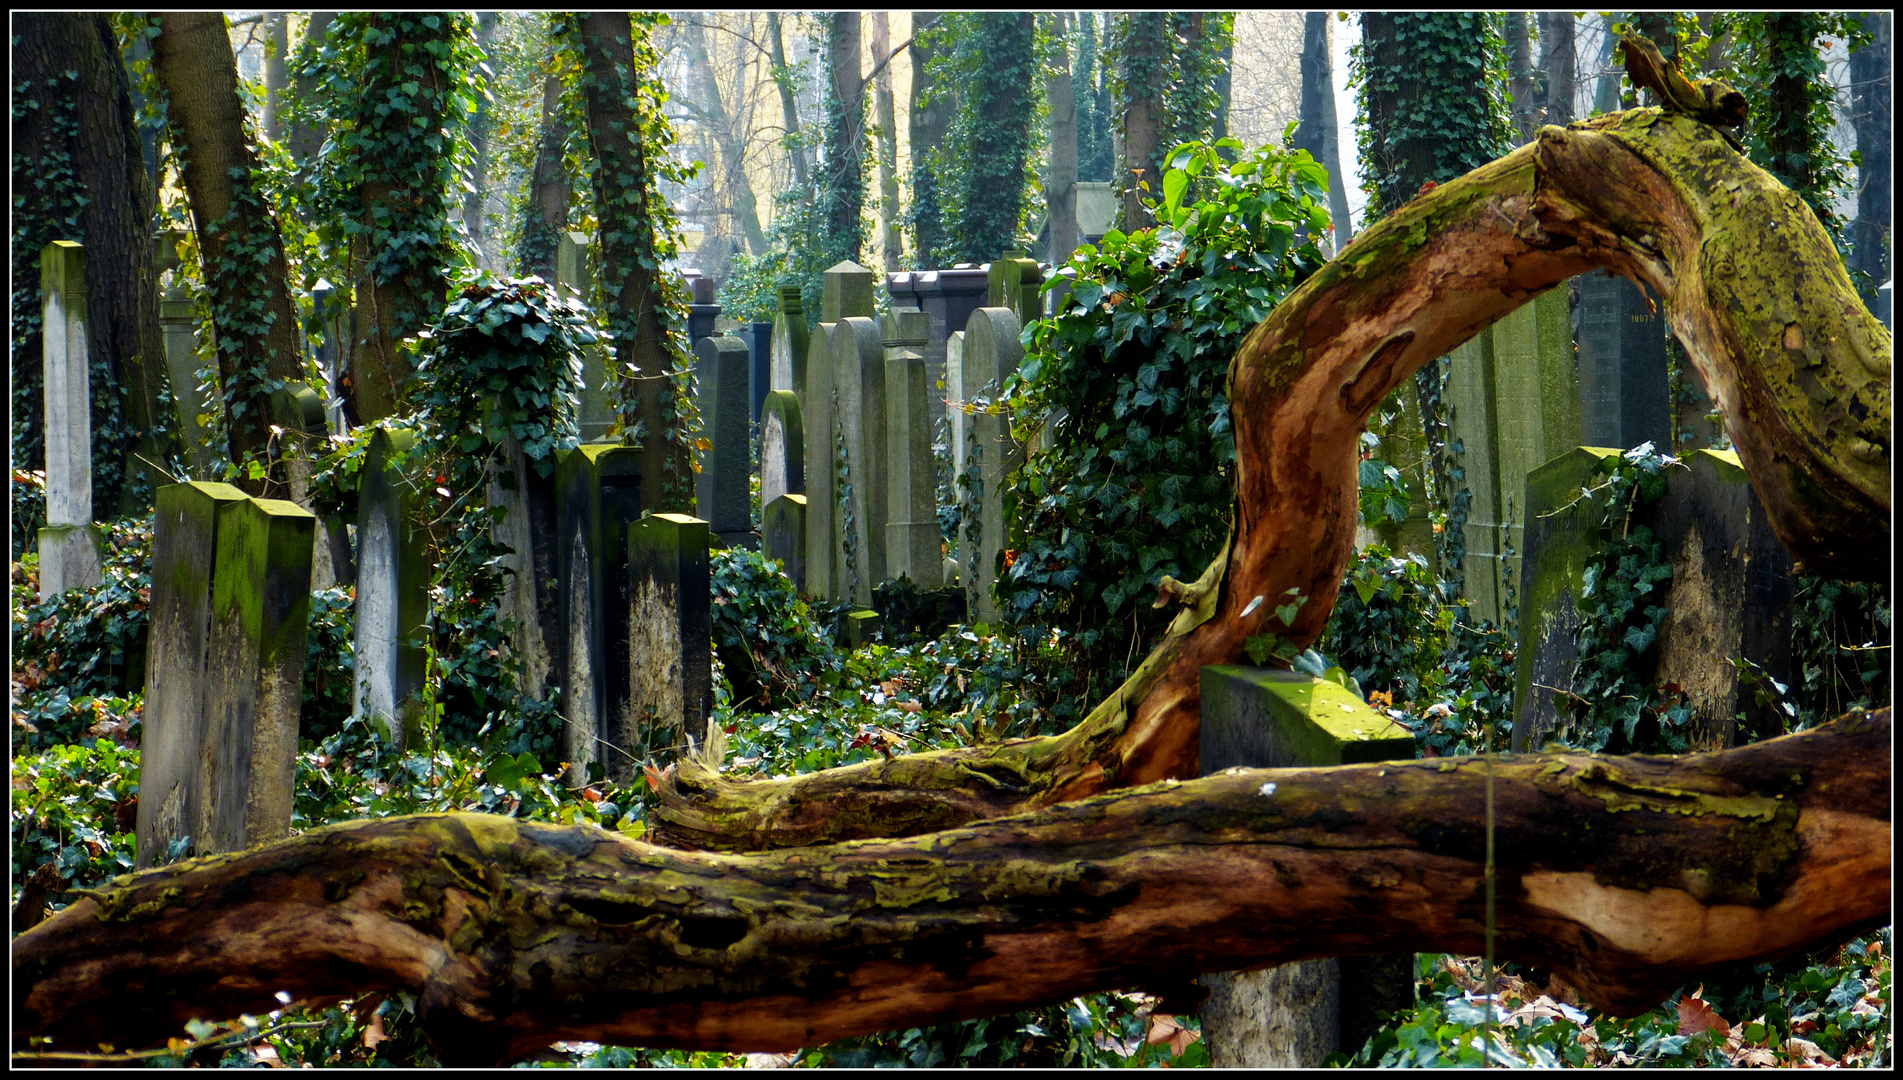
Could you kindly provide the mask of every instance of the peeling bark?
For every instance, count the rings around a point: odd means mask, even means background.
[[[1827,234],[1801,198],[1733,150],[1716,130],[1687,117],[1642,108],[1539,133],[1533,143],[1394,209],[1287,298],[1244,342],[1230,369],[1230,401],[1237,442],[1237,509],[1231,547],[1207,570],[1198,613],[1179,621],[1137,672],[1073,730],[1059,736],[861,764],[781,781],[732,782],[684,767],[674,787],[665,789],[657,839],[686,846],[745,849],[919,832],[1197,772],[1200,668],[1237,662],[1247,637],[1273,631],[1303,647],[1321,634],[1353,549],[1357,505],[1356,438],[1379,401],[1414,373],[1537,295],[1575,275],[1603,267],[1645,283],[1664,299],[1672,327],[1720,413],[1779,538],[1806,572],[1849,579],[1886,579],[1890,509],[1891,336],[1859,300]],[[1307,597],[1291,627],[1252,598]]]
[[[309,1000],[404,988],[417,994],[422,1026],[448,1064],[491,1064],[525,1056],[561,1038],[646,1046],[782,1051],[861,1033],[988,1015],[1112,988],[1169,986],[1201,972],[1257,968],[1322,956],[1405,951],[1480,952],[1484,940],[1485,762],[1455,758],[1318,769],[1236,770],[1184,784],[1168,782],[933,835],[745,856],[674,852],[590,827],[561,828],[478,814],[426,815],[327,826],[275,844],[119,878],[14,940],[14,1037],[52,1036],[56,1047],[77,1048],[103,1036],[122,1046],[163,1041],[190,1018],[268,1011],[278,990]],[[1631,1016],[1714,965],[1784,956],[1883,923],[1890,901],[1890,713],[1887,708],[1742,749],[1680,757],[1523,756],[1494,763],[1497,955],[1554,970],[1600,1009]]]

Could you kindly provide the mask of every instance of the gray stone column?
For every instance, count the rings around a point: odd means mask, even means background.
[[[754,423],[760,422],[766,396],[773,388],[772,381],[771,345],[773,337],[774,324],[770,322],[752,322],[745,328],[742,335],[749,349],[749,389],[750,417]]]
[[[688,743],[703,745],[712,702],[711,606],[707,523],[682,514],[649,514],[629,529],[626,543],[630,608],[628,710],[611,725],[606,740],[625,753],[612,753],[614,762],[649,757],[671,760],[686,750]],[[610,776],[618,776],[617,766],[610,766]]]
[[[836,368],[837,420],[846,451],[845,468],[838,480],[844,489],[844,508],[851,522],[842,538],[852,546],[843,564],[843,597],[863,609],[872,605],[872,589],[888,580],[886,549],[887,496],[885,474],[887,463],[885,363],[882,339],[877,323],[869,318],[849,317],[834,325],[829,338],[829,352]]]
[[[1669,384],[1665,343],[1667,331],[1662,314],[1647,304],[1657,298],[1624,278],[1598,271],[1579,277],[1579,299],[1575,312],[1582,443],[1627,449],[1649,441],[1663,452],[1671,452]]]
[[[311,546],[316,519],[288,501],[251,499],[229,484],[199,482],[161,487],[156,494],[155,535],[138,820],[138,869],[171,861],[173,844],[185,841],[183,855],[233,850],[289,834],[308,614]]]
[[[835,324],[820,323],[810,340],[805,387],[800,399],[804,422],[804,479],[808,505],[805,521],[807,557],[800,585],[803,594],[814,601],[831,602],[837,598],[841,589],[835,565],[838,560],[839,537],[834,452],[838,429],[835,413],[837,407],[836,374],[830,346],[831,331]]]
[[[704,453],[701,471],[696,479],[696,508],[700,517],[708,522],[718,545],[757,547],[757,538],[752,531],[749,484],[750,475],[749,358],[745,343],[735,336],[705,337],[695,344],[696,376],[704,431],[712,446]]]
[[[415,445],[412,432],[379,430],[372,438],[359,481],[359,512],[357,528],[358,575],[356,589],[354,717],[386,728],[395,747],[405,747],[415,723],[425,674],[426,657],[420,639],[427,631],[430,568],[423,536],[412,525],[409,513],[414,495],[408,483],[389,462]]]
[[[586,784],[590,763],[599,763],[607,775],[622,779],[634,776],[632,760],[603,743],[611,731],[627,725],[630,606],[626,557],[628,531],[641,515],[642,457],[640,450],[617,444],[589,443],[561,455],[557,479],[556,634],[563,675],[564,758],[572,764],[567,779],[574,787]]]
[[[556,580],[558,555],[556,482],[553,475],[545,476],[531,466],[514,436],[505,436],[501,459],[491,466],[487,487],[487,505],[502,512],[491,526],[491,539],[511,550],[502,560],[507,573],[500,605],[501,613],[515,623],[509,646],[521,663],[520,688],[531,700],[546,701],[549,688],[561,685],[560,657],[561,641],[556,592],[549,583]]]
[[[903,576],[920,589],[942,588],[944,559],[941,549],[941,533],[936,514],[936,475],[931,445],[931,414],[924,357],[914,350],[895,350],[886,361],[886,429],[888,460],[885,479],[887,494],[886,553],[888,580]]]
[[[1212,974],[1201,979],[1211,994],[1203,1009],[1203,1031],[1214,1067],[1315,1068],[1336,1051],[1357,1051],[1377,1028],[1376,1011],[1405,1008],[1414,1001],[1412,955],[1345,957],[1293,963],[1256,971]],[[1339,684],[1290,672],[1249,667],[1211,666],[1201,669],[1202,716],[1201,765],[1204,776],[1235,767],[1270,768],[1326,766],[1414,758],[1413,736]]]
[[[974,312],[967,325],[962,352],[962,382],[967,404],[976,409],[968,419],[963,474],[976,480],[977,491],[965,490],[965,527],[960,538],[960,556],[970,617],[982,623],[996,623],[1001,615],[991,594],[1007,535],[1002,493],[1005,479],[1020,457],[1020,450],[1010,435],[1008,419],[999,397],[1004,377],[1017,369],[1024,353],[1018,339],[1021,327],[1016,313],[1007,308],[987,307]],[[965,550],[973,528],[979,534],[973,550]]]
[[[782,285],[779,291],[779,308],[772,329],[770,389],[803,393],[806,385],[806,366],[810,332],[803,310],[800,290],[797,285]]]
[[[44,600],[74,589],[88,589],[98,584],[102,576],[102,537],[93,522],[89,363],[86,334],[87,305],[84,248],[70,241],[54,241],[41,251],[44,416],[47,524],[39,532],[40,598]]]
[[[192,299],[176,278],[165,290],[160,303],[161,323],[166,353],[167,369],[178,417],[179,428],[190,466],[196,475],[210,475],[218,454],[206,444],[206,430],[197,419],[208,412],[205,396],[199,387],[198,371],[214,362],[211,355],[198,349],[196,341],[196,321]]]

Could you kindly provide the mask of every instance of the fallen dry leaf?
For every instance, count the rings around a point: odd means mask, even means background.
[[[1722,1039],[1730,1034],[1730,1026],[1702,997],[1702,986],[1691,995],[1682,998],[1678,1006],[1678,1034],[1692,1036],[1709,1031],[1714,1032]]]
[[[1200,1033],[1186,1028],[1179,1024],[1174,1016],[1166,1014],[1153,1014],[1151,1018],[1146,1040],[1151,1045],[1159,1045],[1167,1043],[1171,1048],[1172,1056],[1180,1056],[1189,1046],[1200,1039]]]
[[[388,1040],[381,1015],[373,1013],[368,1024],[363,1033],[363,1042],[366,1048],[373,1050],[380,1042]]]

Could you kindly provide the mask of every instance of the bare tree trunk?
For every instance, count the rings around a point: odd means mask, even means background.
[[[1541,56],[1540,67],[1545,76],[1540,101],[1542,123],[1564,125],[1573,121],[1577,80],[1576,43],[1573,14],[1569,12],[1542,12],[1539,17]]]
[[[784,128],[787,138],[796,140],[802,133],[800,118],[789,67],[786,60],[780,17],[777,11],[766,12],[774,80],[780,92]],[[796,142],[788,148],[796,186],[803,191],[810,182],[809,158],[805,147]]]
[[[538,150],[531,178],[530,198],[524,208],[524,219],[517,251],[517,273],[522,276],[539,276],[551,282],[554,278],[560,233],[566,229],[568,204],[572,196],[572,180],[567,171],[563,149],[569,133],[560,115],[559,104],[562,88],[560,77],[551,72],[545,76]]]
[[[857,262],[862,258],[864,189],[865,185],[863,151],[865,128],[864,85],[859,11],[832,13],[828,40],[831,86],[841,113],[836,117],[829,117],[822,189],[822,207],[826,236],[838,256]]]
[[[1633,277],[1661,295],[1679,341],[1720,413],[1778,537],[1809,574],[1887,581],[1888,562],[1866,556],[1890,542],[1890,333],[1858,302],[1833,243],[1806,205],[1691,118],[1637,109],[1563,129],[1544,127],[1533,143],[1393,209],[1284,300],[1247,339],[1231,367],[1230,414],[1235,425],[1237,512],[1230,544],[1197,582],[1176,592],[1184,610],[1143,665],[1076,727],[1062,735],[893,758],[781,780],[731,782],[684,761],[651,827],[665,843],[733,849],[794,846],[860,836],[923,832],[1092,795],[1117,787],[1198,775],[1201,668],[1239,662],[1248,636],[1272,632],[1302,648],[1321,634],[1351,556],[1357,520],[1357,439],[1379,401],[1419,370],[1549,287],[1599,267]],[[1284,624],[1258,597],[1305,597],[1293,624]],[[1757,315],[1761,296],[1785,297],[1776,322]]]
[[[897,169],[895,104],[891,66],[892,54],[888,12],[874,11],[872,54],[878,66],[874,92],[881,199],[880,214],[883,264],[887,273],[896,272],[902,267],[901,198]]]
[[[1507,12],[1505,19],[1506,43],[1508,48],[1509,88],[1512,98],[1511,115],[1521,142],[1530,141],[1538,124],[1532,67],[1529,27],[1526,12]]]
[[[262,125],[264,136],[273,142],[281,141],[284,134],[280,116],[283,94],[290,81],[287,61],[290,12],[268,12],[265,18],[265,40],[264,83],[266,94]]]
[[[686,17],[684,38],[703,117],[702,127],[710,134],[720,154],[724,186],[731,199],[750,252],[757,255],[766,251],[768,244],[758,216],[757,199],[745,169],[745,133],[740,131],[723,103],[707,47],[705,29],[699,20],[708,16],[703,13]]]
[[[114,880],[13,941],[14,1037],[53,1036],[55,1048],[161,1043],[192,1018],[267,1012],[278,992],[309,1000],[405,989],[446,1065],[501,1065],[562,1039],[657,1047],[784,1051],[852,1035],[989,1015],[1122,987],[1185,995],[1191,976],[1338,955],[1481,951],[1491,921],[1500,959],[1541,965],[1613,1015],[1637,1015],[1680,984],[1725,964],[1787,956],[1885,923],[1891,899],[1890,709],[1743,748],[1681,757],[1520,756],[1489,764],[1473,757],[1314,769],[1244,770],[1117,794],[925,838],[815,848],[743,858],[669,851],[589,826],[560,827],[476,814],[421,815],[327,826],[250,851],[206,857]],[[1481,883],[1490,854],[1499,886],[1491,912]]]
[[[232,459],[258,452],[272,463],[266,482],[244,481],[253,494],[273,494],[283,489],[270,425],[301,426],[295,418],[274,416],[268,381],[302,382],[303,366],[280,231],[256,181],[260,161],[244,135],[244,111],[238,93],[236,62],[222,13],[166,13],[158,17],[160,32],[153,42],[153,64],[158,81],[167,94],[174,141],[185,155],[184,181],[199,242],[204,280],[211,294],[220,373],[225,387]]]
[[[915,260],[920,268],[930,267],[947,240],[942,215],[943,210],[933,154],[942,147],[956,112],[955,94],[935,85],[930,66],[939,51],[921,37],[945,12],[913,12],[914,43],[910,51],[912,77],[908,118],[908,129],[913,196],[912,209]]]
[[[1169,77],[1168,16],[1157,12],[1125,14],[1122,47],[1123,62],[1122,169],[1117,181],[1123,186],[1122,226],[1126,232],[1146,228],[1155,223],[1141,201],[1146,184],[1151,198],[1160,197],[1160,174],[1155,165],[1164,118],[1163,93]]]
[[[1329,206],[1335,231],[1327,249],[1332,253],[1345,245],[1353,231],[1346,195],[1339,150],[1338,122],[1335,108],[1328,12],[1308,12],[1305,17],[1301,73],[1300,123],[1294,145],[1309,152],[1329,172]]]
[[[1893,16],[1890,12],[1871,12],[1863,14],[1864,29],[1872,35],[1872,42],[1851,56],[1853,116],[1860,159],[1856,218],[1852,225],[1853,265],[1870,276],[1872,287],[1890,280],[1892,273],[1892,138],[1893,84],[1891,72]]]
[[[316,91],[315,78],[302,73],[302,68],[311,56],[322,49],[329,28],[338,13],[327,11],[310,12],[307,24],[299,46],[299,72],[293,76],[299,99],[309,101]],[[308,169],[320,154],[324,138],[324,132],[301,121],[288,131],[287,144],[293,159],[300,169]]]
[[[1067,48],[1068,18],[1065,12],[1055,14],[1054,49],[1051,65],[1046,74],[1046,93],[1049,110],[1050,167],[1046,190],[1049,237],[1048,260],[1054,268],[1068,263],[1080,240],[1076,208],[1078,169],[1078,117],[1073,88],[1071,64]]]
[[[15,17],[14,78],[33,87],[19,96],[38,106],[16,110],[14,187],[20,214],[40,216],[45,167],[69,154],[73,181],[85,200],[64,239],[80,240],[87,248],[87,337],[95,371],[92,414],[95,504],[105,517],[113,516],[132,487],[164,482],[155,468],[175,444],[175,422],[163,398],[167,382],[152,239],[157,197],[144,164],[128,79],[111,24],[103,14],[23,13]],[[23,254],[35,263],[27,280],[16,282],[35,310],[15,313],[25,327],[38,325],[38,249]],[[55,98],[70,94],[76,130],[69,136],[54,129]],[[28,381],[39,386],[37,331],[22,347],[34,368]],[[37,397],[30,406],[36,427],[41,422]]]

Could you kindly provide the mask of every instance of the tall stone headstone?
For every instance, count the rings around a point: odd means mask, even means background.
[[[965,331],[960,328],[946,340],[945,394],[947,422],[948,455],[953,468],[952,484],[953,498],[963,502],[962,490],[956,482],[957,475],[962,471],[970,417],[964,409],[967,403],[964,382],[964,353]]]
[[[766,396],[773,389],[771,349],[774,327],[773,322],[751,322],[744,330],[742,335],[748,347],[750,356],[749,376],[750,382],[749,397],[751,418],[756,423],[760,421]]]
[[[102,576],[102,539],[93,521],[89,363],[86,330],[87,308],[84,248],[70,241],[55,241],[42,249],[41,260],[44,415],[47,525],[39,530],[40,596],[43,600],[73,589],[86,589],[98,584]]]
[[[1516,603],[1525,518],[1522,502],[1526,477],[1533,469],[1580,442],[1578,402],[1566,291],[1555,288],[1514,311],[1453,352],[1446,402],[1447,418],[1453,437],[1462,447],[1463,486],[1472,494],[1465,534],[1464,588],[1471,619],[1505,627]]]
[[[806,383],[806,368],[810,330],[804,313],[799,285],[781,285],[779,292],[779,306],[772,330],[770,389],[803,393]]]
[[[969,611],[978,622],[996,623],[1001,615],[991,594],[1006,540],[1003,492],[1005,479],[1022,454],[1010,433],[1010,419],[1002,407],[1001,390],[1004,377],[1018,369],[1023,353],[1019,338],[1021,325],[1015,312],[1008,308],[988,307],[976,310],[968,321],[962,351],[962,382],[967,404],[973,407],[964,445],[954,451],[966,502],[959,547]],[[975,544],[966,549],[975,531]]]
[[[1400,954],[1335,958],[1286,964],[1264,970],[1205,975],[1202,982],[1211,992],[1203,1010],[1203,1031],[1214,1067],[1315,1068],[1336,1051],[1357,1051],[1379,1027],[1378,1011],[1407,1009],[1414,1001],[1413,957]],[[1214,666],[1201,669],[1201,769],[1204,776],[1235,767],[1258,768],[1322,767],[1416,757],[1413,735],[1339,684],[1291,672],[1248,667]]]
[[[604,342],[583,350],[582,383],[578,403],[580,438],[583,443],[602,441],[617,418],[607,383],[608,350]],[[586,233],[569,231],[562,233],[558,240],[556,258],[556,284],[558,293],[565,297],[579,300],[592,311],[596,303],[592,242]]]
[[[186,856],[234,850],[289,834],[309,604],[310,557],[315,518],[288,501],[252,499],[228,484],[199,482],[164,486],[156,494],[153,575],[137,832],[137,867],[143,869],[173,860],[175,843]]]
[[[763,507],[762,544],[764,554],[770,558],[779,560],[785,573],[796,583],[802,580],[805,561],[805,515],[808,503],[804,494],[784,494],[769,502]]]
[[[932,450],[932,419],[924,358],[914,350],[904,349],[892,353],[885,362],[886,406],[885,426],[888,460],[885,477],[887,495],[886,532],[886,578],[893,581],[903,576],[920,589],[935,589],[943,586],[942,536],[936,513],[936,473]]]
[[[800,398],[790,391],[776,390],[769,394],[761,414],[759,470],[763,508],[782,495],[805,492],[805,433]]]
[[[587,783],[590,764],[598,763],[606,774],[619,779],[633,776],[631,760],[609,748],[627,744],[607,742],[611,732],[628,725],[632,618],[626,559],[629,531],[641,517],[643,455],[636,448],[610,443],[592,443],[561,454],[557,474],[557,620],[563,685],[564,757],[572,767],[566,778],[572,787]]]
[[[878,324],[871,318],[849,317],[830,325],[828,349],[836,368],[837,420],[844,445],[844,466],[836,480],[842,490],[843,543],[842,582],[847,591],[842,595],[862,608],[870,606],[874,587],[888,580],[886,546],[888,452],[884,348]]]
[[[1043,279],[1042,268],[1022,251],[1011,251],[987,267],[987,286],[989,306],[1011,308],[1017,315],[1022,326],[1043,317],[1043,301],[1040,291]]]
[[[735,336],[705,337],[694,345],[703,429],[712,446],[705,451],[696,486],[696,501],[699,518],[708,521],[716,542],[724,546],[752,546],[758,542],[751,529],[750,486],[749,354],[744,342]]]
[[[804,422],[804,479],[807,502],[804,576],[799,581],[803,595],[817,601],[830,602],[839,596],[840,578],[835,569],[840,540],[835,469],[835,445],[838,438],[836,372],[830,348],[828,324],[821,323],[810,339],[805,387],[799,398]]]
[[[197,372],[215,362],[211,353],[197,348],[194,301],[176,276],[163,292],[160,302],[160,319],[166,354],[167,370],[188,461],[195,475],[210,475],[218,454],[208,445],[206,428],[197,419],[208,412],[205,395],[201,389]],[[335,346],[327,345],[327,350],[334,350]]]
[[[548,687],[561,685],[562,676],[558,666],[562,641],[555,583],[558,579],[557,481],[552,467],[546,475],[529,462],[515,437],[506,436],[500,461],[492,466],[487,487],[487,505],[502,514],[491,526],[492,539],[511,550],[501,561],[507,573],[499,609],[515,625],[509,645],[521,665],[520,688],[531,700],[546,700]]]
[[[927,344],[918,350],[925,356],[930,384],[934,391],[934,407],[938,410],[957,368],[947,357],[948,340],[956,333],[961,333],[972,312],[987,303],[989,286],[986,271],[974,268],[930,270],[889,275],[888,287],[894,307],[916,306],[931,320]]]
[[[630,618],[628,711],[611,719],[606,741],[621,752],[612,755],[617,762],[652,756],[667,760],[705,742],[707,721],[712,709],[711,591],[708,555],[709,535],[705,521],[677,514],[649,514],[630,527],[626,543]],[[634,779],[634,772],[615,765],[608,772],[618,779]]]
[[[1575,311],[1582,442],[1588,445],[1630,448],[1649,441],[1664,452],[1671,449],[1670,393],[1666,347],[1667,328],[1650,291],[1603,270],[1579,277],[1579,296]]]
[[[822,278],[822,323],[829,323],[852,317],[872,318],[876,312],[874,293],[875,276],[873,272],[850,260],[845,260],[824,271]]]
[[[414,494],[391,460],[412,448],[415,436],[409,431],[378,430],[373,436],[359,479],[354,653],[355,681],[353,716],[386,729],[395,747],[404,747],[412,734],[425,676],[426,657],[421,638],[427,631],[430,570],[424,536],[412,524],[410,511]]]

